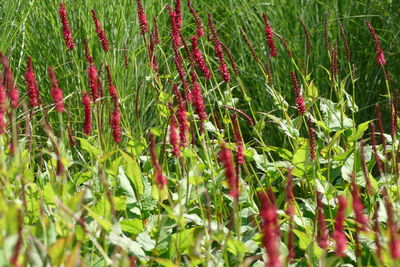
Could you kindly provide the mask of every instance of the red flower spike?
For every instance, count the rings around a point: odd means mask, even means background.
[[[274,45],[273,33],[272,29],[270,25],[267,17],[265,13],[263,13],[263,17],[265,28],[265,32],[269,49],[270,51],[270,55],[274,57],[277,55],[275,44]]]
[[[223,165],[225,170],[225,175],[228,182],[229,188],[230,188],[229,195],[230,196],[236,199],[239,197],[238,178],[236,174],[233,162],[232,155],[231,151],[226,147],[225,143],[222,143],[221,150],[219,156],[220,161]]]
[[[182,85],[185,91],[185,100],[188,102],[192,102],[192,95],[189,86],[189,84],[186,78],[186,74],[184,66],[183,60],[178,50],[179,49],[174,48],[174,61],[180,78],[182,83]]]
[[[112,133],[114,141],[114,142],[119,143],[122,141],[121,135],[121,115],[119,110],[118,107],[114,107],[114,111],[112,112],[110,120],[110,124],[112,129]]]
[[[288,247],[289,252],[288,257],[288,262],[292,262],[295,257],[294,239],[294,235],[293,228],[294,228],[293,223],[294,218],[293,217],[295,213],[295,202],[293,188],[294,187],[293,182],[292,173],[292,169],[288,169],[287,177],[286,194],[286,205],[287,203],[286,213],[289,217],[289,226]]]
[[[193,104],[195,108],[195,112],[198,116],[200,121],[200,131],[204,133],[204,122],[207,118],[206,109],[204,103],[202,92],[201,88],[196,79],[196,74],[193,70],[190,74],[191,75],[192,83],[192,89],[191,93],[193,98]]]
[[[318,226],[317,231],[317,242],[320,248],[327,250],[329,246],[329,232],[326,225],[324,212],[322,200],[321,193],[317,191],[316,193],[317,199],[317,226]]]
[[[70,29],[69,22],[67,18],[67,12],[65,6],[65,4],[61,3],[59,9],[59,14],[61,21],[62,25],[63,37],[65,41],[65,43],[67,47],[70,51],[74,49],[75,45],[72,34]]]
[[[333,238],[335,241],[336,245],[335,250],[335,254],[340,257],[345,257],[346,255],[344,252],[347,246],[347,238],[344,232],[344,226],[343,226],[345,218],[345,214],[347,205],[345,197],[344,198],[341,194],[338,199],[338,209],[337,214],[335,220],[335,229],[333,234]]]
[[[169,10],[170,16],[171,32],[171,36],[173,43],[174,50],[175,49],[180,48],[182,44],[179,32],[179,26],[177,23],[176,15],[177,17],[176,11],[172,10],[170,6],[168,5],[165,7]]]
[[[1,79],[1,75],[0,78],[0,134],[4,134],[6,130],[5,114],[6,110],[6,94],[4,84],[3,86]]]
[[[52,86],[51,89],[51,95],[53,99],[53,101],[55,105],[55,109],[59,112],[65,112],[65,109],[63,99],[63,92],[61,88],[59,88],[58,81],[54,72],[54,68],[50,67],[48,69],[48,74],[51,81]]]
[[[260,215],[263,221],[261,226],[263,234],[263,244],[267,252],[268,256],[268,262],[266,262],[265,266],[272,267],[279,267],[283,266],[283,265],[280,259],[279,250],[279,241],[280,235],[277,210],[275,202],[275,198],[273,193],[270,188],[267,193],[263,192],[258,192],[258,197],[261,203],[261,208]]]
[[[109,42],[107,38],[104,30],[97,16],[96,11],[92,9],[91,11],[93,20],[95,24],[97,34],[101,44],[103,50],[107,52],[110,48],[109,47]]]
[[[204,31],[201,20],[200,19],[196,11],[195,10],[192,6],[190,0],[187,0],[187,4],[189,9],[192,14],[196,24],[197,32],[197,36],[200,37],[204,36]]]
[[[352,192],[351,190],[353,205],[353,209],[355,216],[355,221],[361,226],[361,230],[366,231],[368,230],[368,224],[369,220],[367,215],[364,214],[364,206],[361,199],[360,194],[360,190],[356,183],[355,176],[355,174],[351,174],[351,182]]]
[[[27,65],[25,74],[25,78],[26,84],[28,91],[29,101],[30,105],[32,108],[40,105],[40,97],[36,79],[32,64],[32,60],[30,56],[27,59]]]
[[[173,103],[169,103],[169,108],[171,112],[170,127],[170,131],[169,138],[170,144],[172,148],[172,154],[176,157],[178,158],[181,157],[181,152],[179,143],[178,128],[177,124],[177,120],[174,114],[174,110],[172,104]]]
[[[316,146],[315,141],[316,143],[315,136],[315,132],[313,126],[313,124],[310,117],[307,118],[308,127],[309,139],[310,153],[310,157],[312,161],[315,161],[316,153]]]
[[[219,62],[219,68],[221,75],[221,76],[226,83],[230,83],[230,74],[226,65],[223,52],[223,49],[217,33],[212,20],[212,16],[209,12],[208,17],[208,23],[213,39],[214,49]]]
[[[292,80],[293,86],[294,84],[294,89],[296,100],[296,104],[299,115],[305,115],[306,111],[306,109],[303,96],[302,96],[300,87],[296,77],[295,73],[291,71],[290,73]]]
[[[84,108],[85,120],[84,118],[83,133],[86,135],[90,135],[92,130],[91,111],[91,101],[89,95],[85,92],[83,92],[82,105],[83,103]]]
[[[370,21],[367,22],[367,27],[368,27],[373,38],[375,42],[376,58],[378,64],[382,66],[386,65],[386,61],[384,53],[382,47],[381,49],[381,44],[380,40],[373,27]]]
[[[19,107],[19,91],[16,85],[14,78],[13,73],[9,64],[8,58],[0,53],[1,60],[4,67],[4,74],[3,83],[6,89],[7,94],[9,99],[10,99],[10,103],[12,108],[15,109]]]
[[[183,25],[182,14],[181,4],[181,0],[175,0],[175,11],[176,17],[175,15],[176,23],[179,29],[181,29]]]
[[[238,122],[237,115],[235,112],[232,116],[232,120],[234,131],[235,140],[237,148],[237,156],[236,160],[238,165],[244,164],[245,159],[244,158],[244,150],[245,150],[242,137],[240,131]]]
[[[378,215],[379,207],[379,203],[377,200],[375,207],[374,216],[373,214],[374,226],[374,240],[376,247],[376,253],[381,264],[383,262],[382,255],[382,246],[380,240],[380,225]]]
[[[206,79],[211,79],[211,72],[207,65],[205,61],[202,53],[198,47],[198,43],[197,38],[196,36],[193,36],[189,39],[191,40],[192,50],[192,56],[198,67]]]
[[[143,6],[141,0],[136,0],[139,23],[141,31],[142,36],[143,35],[149,31],[148,28],[147,20],[146,16],[144,12]]]
[[[114,107],[114,109],[116,109],[118,108],[118,104],[119,100],[116,88],[113,82],[111,72],[109,66],[106,66],[107,75],[108,79],[108,85],[109,93],[113,101]]]
[[[153,167],[155,170],[155,182],[157,185],[159,189],[163,189],[167,184],[168,182],[165,176],[163,175],[161,166],[160,165],[157,158],[155,146],[155,137],[151,132],[150,137],[150,154],[152,162]]]

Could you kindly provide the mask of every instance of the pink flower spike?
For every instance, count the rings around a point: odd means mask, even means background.
[[[50,78],[52,86],[51,89],[51,95],[53,99],[55,105],[55,109],[59,112],[65,112],[65,109],[63,101],[63,92],[61,88],[59,88],[58,82],[56,76],[52,67],[49,67],[48,70],[48,74]]]
[[[30,56],[27,59],[27,65],[25,75],[26,87],[27,85],[30,106],[32,107],[32,108],[40,105],[40,97],[36,79],[32,64],[32,60]]]
[[[66,9],[65,4],[61,3],[59,9],[59,14],[61,21],[62,25],[63,37],[65,41],[65,43],[67,47],[70,51],[74,49],[75,45],[72,34],[70,29],[69,22],[67,18],[67,13]]]
[[[236,199],[239,197],[238,178],[236,174],[233,162],[232,154],[230,150],[227,148],[225,143],[223,143],[222,142],[221,149],[219,156],[220,161],[223,165],[225,170],[225,175],[228,182],[229,188],[230,188],[229,195],[230,196]]]
[[[345,257],[346,255],[344,252],[347,246],[347,238],[344,232],[344,226],[343,226],[345,218],[345,214],[347,205],[345,197],[344,198],[341,194],[338,199],[338,208],[336,217],[335,222],[335,229],[333,235],[333,239],[335,240],[336,246],[335,250],[335,254],[340,257]]]
[[[107,38],[104,30],[99,19],[98,18],[95,10],[92,9],[91,11],[93,20],[95,24],[97,34],[101,44],[103,50],[107,52],[110,48],[109,47],[109,42]]]
[[[91,111],[91,101],[89,95],[85,92],[83,92],[82,105],[83,103],[84,109],[84,113],[85,115],[83,129],[83,133],[86,135],[90,135],[92,130]]]
[[[147,20],[143,7],[141,0],[136,0],[139,23],[141,31],[142,36],[143,35],[149,31],[148,29],[148,25]]]

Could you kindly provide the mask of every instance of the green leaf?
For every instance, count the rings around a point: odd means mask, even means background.
[[[294,232],[298,238],[299,242],[299,248],[303,250],[306,250],[309,245],[312,241],[312,235],[305,233],[296,229],[293,229]]]
[[[164,186],[163,189],[159,189],[157,185],[155,184],[152,185],[152,190],[151,194],[154,200],[159,201],[161,201],[160,202],[165,200],[168,199],[169,193],[168,195],[168,190],[167,186]]]
[[[171,260],[167,259],[159,258],[153,258],[154,260],[155,261],[165,267],[178,267],[178,265],[174,264]]]
[[[87,139],[81,138],[75,138],[78,139],[80,142],[81,148],[86,151],[92,155],[96,157],[98,156],[102,153],[101,150],[91,145]]]
[[[122,189],[123,189],[126,194],[128,198],[128,203],[136,202],[136,199],[134,191],[127,177],[126,176],[124,171],[122,167],[120,165],[118,174],[119,184]]]
[[[227,248],[229,252],[230,252],[237,257],[238,260],[241,261],[247,251],[246,245],[238,240],[233,238],[229,238],[227,242]]]
[[[123,231],[133,235],[137,235],[143,231],[143,224],[141,220],[137,219],[127,219],[120,222],[121,226],[121,228]]]
[[[321,98],[320,103],[320,108],[323,114],[324,121],[327,126],[333,131],[337,131],[341,129],[344,129],[353,127],[353,123],[351,119],[349,119],[346,115],[341,113],[340,106],[332,101],[327,99]]]
[[[135,160],[130,156],[126,153],[121,150],[121,153],[126,163],[126,174],[135,187],[135,190],[136,188],[138,194],[141,195],[144,193],[144,189],[142,180],[141,175],[141,171],[139,165],[136,160]]]
[[[368,129],[370,122],[374,121],[372,120],[368,120],[370,121],[367,121],[358,125],[357,128],[356,132],[353,133],[348,139],[349,142],[354,142],[358,140],[363,136],[365,131]]]

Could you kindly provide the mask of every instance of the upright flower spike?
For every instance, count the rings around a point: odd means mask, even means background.
[[[274,45],[273,32],[272,28],[270,25],[267,17],[265,13],[263,13],[263,19],[265,27],[265,33],[267,40],[268,46],[270,51],[270,55],[274,57],[277,55],[275,44]]]
[[[154,25],[153,26],[153,30],[152,34],[154,39],[154,44],[160,44],[161,42],[159,35],[158,25],[157,21],[157,17],[155,15],[153,21]]]
[[[341,30],[341,33],[345,48],[346,53],[346,57],[349,64],[351,61],[351,54],[349,45],[345,32],[344,28],[341,22],[342,21],[339,21],[339,25]]]
[[[174,49],[178,49],[182,45],[179,31],[179,26],[177,23],[177,18],[176,20],[177,15],[175,10],[173,10],[168,4],[166,7],[169,11],[170,16],[171,32],[171,36],[173,44]]]
[[[239,197],[238,177],[237,176],[235,170],[231,151],[227,148],[225,143],[222,143],[221,148],[221,150],[219,156],[220,161],[223,165],[225,170],[225,175],[230,189],[229,192],[229,196],[230,196],[236,199]]]
[[[10,101],[11,106],[14,110],[15,109],[19,107],[19,91],[17,87],[15,82],[13,73],[11,68],[9,62],[8,58],[0,53],[0,57],[4,68],[4,73],[3,84],[5,87],[7,95]]]
[[[260,215],[262,219],[262,229],[263,237],[262,241],[268,255],[268,262],[266,262],[265,266],[272,267],[279,267],[283,266],[283,265],[280,259],[279,246],[279,241],[280,235],[277,210],[275,202],[275,196],[270,188],[267,193],[263,192],[258,192],[258,197],[261,203]]]
[[[156,184],[160,190],[164,188],[167,184],[168,182],[165,176],[163,175],[161,166],[160,165],[158,161],[156,153],[155,137],[151,132],[150,137],[150,154],[153,167],[155,171],[155,177],[154,179]]]
[[[41,100],[40,99],[39,91],[33,68],[32,61],[31,57],[27,57],[27,65],[25,74],[25,78],[26,84],[28,91],[27,93],[29,98],[29,102],[32,109],[33,108],[40,105]]]
[[[90,54],[88,43],[86,39],[84,39],[85,51],[86,58],[89,64],[88,71],[87,69],[88,75],[88,79],[89,87],[91,90],[91,96],[94,103],[99,97],[99,91],[100,83],[96,66],[95,66],[93,57]]]
[[[192,6],[190,0],[187,0],[187,4],[189,9],[192,14],[196,24],[197,32],[197,36],[200,37],[204,36],[204,31],[201,20],[200,19],[196,11]]]
[[[195,108],[195,112],[198,116],[200,121],[200,131],[204,133],[204,122],[207,118],[206,109],[204,103],[202,92],[201,88],[197,81],[196,77],[196,73],[192,70],[190,74],[191,75],[192,85],[192,89],[191,93],[193,98],[193,104]]]
[[[375,125],[372,121],[370,125],[371,137],[371,144],[373,149],[374,155],[375,153],[375,158],[378,168],[379,172],[380,170],[380,174],[383,178],[384,172],[383,163],[378,153],[376,141]]]
[[[313,124],[310,117],[307,118],[308,127],[309,139],[310,153],[310,157],[312,161],[315,161],[316,154],[315,133],[313,126]]]
[[[175,11],[176,17],[175,15],[176,23],[179,29],[181,29],[183,25],[182,14],[181,0],[175,0]]]
[[[223,50],[222,46],[215,28],[212,20],[212,16],[209,12],[208,17],[208,22],[209,28],[212,34],[214,47],[215,52],[219,62],[219,68],[221,75],[221,76],[226,83],[230,83],[230,75],[229,71],[225,62]]]
[[[371,195],[375,194],[374,193],[372,187],[371,180],[370,182],[369,174],[366,161],[365,150],[365,142],[363,139],[360,144],[361,156],[361,164],[364,176],[365,179],[367,192]]]
[[[59,15],[61,20],[62,26],[63,36],[65,43],[67,47],[70,51],[74,49],[75,45],[72,34],[70,29],[69,22],[67,18],[67,13],[66,9],[65,4],[61,3],[59,9]]]
[[[174,47],[174,61],[183,87],[185,91],[185,99],[188,103],[193,101],[191,100],[193,100],[192,96],[186,76],[185,68],[184,67],[184,63],[182,58],[177,48]]]
[[[381,44],[380,40],[373,27],[371,23],[371,22],[367,21],[367,26],[375,42],[376,58],[378,64],[382,66],[386,65],[386,61],[385,57]]]
[[[374,240],[376,248],[376,253],[380,262],[381,264],[383,260],[382,257],[382,245],[380,241],[380,225],[378,215],[379,207],[379,203],[377,200],[375,207],[373,218],[374,224]]]
[[[317,242],[320,248],[327,250],[329,246],[329,232],[326,225],[324,211],[322,200],[322,197],[320,192],[316,191],[317,201],[317,229]]]
[[[340,195],[338,199],[338,207],[337,214],[335,220],[335,227],[333,235],[333,239],[335,240],[336,245],[335,250],[335,254],[340,257],[344,257],[346,255],[344,252],[347,246],[347,238],[344,232],[344,226],[345,214],[347,205],[346,200],[344,196]]]
[[[290,73],[292,79],[292,83],[293,83],[296,101],[296,104],[299,115],[305,115],[306,111],[306,109],[303,96],[296,76],[294,72],[292,70]]]
[[[147,19],[144,10],[141,0],[136,0],[139,23],[141,31],[141,34],[144,35],[149,31],[148,26]]]
[[[91,111],[91,101],[89,96],[85,91],[83,92],[82,103],[84,107],[84,113],[85,115],[83,129],[83,133],[86,135],[90,135],[92,130]]]
[[[106,53],[110,48],[109,45],[109,42],[107,38],[104,30],[99,19],[98,18],[95,10],[92,9],[91,11],[92,15],[92,18],[95,24],[96,32],[100,41],[102,48]]]
[[[52,67],[49,67],[48,70],[48,74],[51,81],[52,86],[51,89],[51,95],[53,99],[55,105],[55,109],[59,112],[65,112],[65,109],[63,99],[63,92],[61,88],[59,87],[57,78]]]
[[[70,143],[72,147],[76,147],[77,143],[76,145],[76,141],[71,129],[68,125],[67,127],[68,135]]]
[[[0,135],[5,133],[6,129],[5,115],[6,111],[6,94],[5,87],[2,82],[1,75],[0,76]]]
[[[198,47],[198,45],[197,36],[193,36],[189,39],[191,40],[191,45],[192,51],[191,51],[193,59],[205,78],[207,79],[211,79],[211,72],[207,65],[205,61],[202,53]]]
[[[114,141],[114,142],[119,143],[122,141],[121,126],[121,115],[118,107],[114,107],[114,109],[111,115],[110,120],[110,125],[112,129],[112,133]]]
[[[232,120],[234,131],[235,140],[237,148],[236,152],[237,154],[237,156],[236,161],[238,165],[240,165],[244,163],[244,145],[242,137],[240,131],[238,122],[237,115],[235,112],[232,116]]]
[[[178,128],[177,124],[177,120],[174,113],[175,113],[173,107],[172,103],[168,103],[170,104],[168,105],[171,113],[170,126],[170,131],[169,138],[170,144],[172,148],[172,154],[176,157],[178,158],[181,157],[181,152],[179,143]]]
[[[391,136],[394,141],[395,139],[397,134],[398,126],[398,90],[396,90],[394,94],[391,95],[390,102],[391,110],[390,114],[391,128]]]
[[[399,260],[400,258],[400,240],[398,232],[398,227],[394,217],[393,207],[391,202],[389,198],[388,192],[384,188],[383,195],[384,193],[385,202],[387,217],[387,225],[389,233],[389,248],[391,257],[395,260]]]
[[[289,224],[288,245],[288,251],[289,249],[288,260],[290,262],[292,262],[296,255],[295,256],[294,237],[294,233],[293,229],[294,227],[293,222],[294,218],[293,217],[295,213],[295,208],[294,187],[292,175],[292,168],[288,169],[287,177],[286,194],[286,213],[289,217]]]
[[[351,193],[352,195],[353,209],[355,216],[355,221],[361,226],[361,230],[367,231],[368,229],[368,224],[369,220],[367,215],[365,214],[364,213],[364,206],[362,202],[360,194],[360,190],[356,183],[355,174],[351,174],[351,185],[352,189]]]
[[[179,123],[179,128],[180,144],[183,148],[188,146],[187,136],[189,131],[189,127],[188,123],[187,116],[186,104],[176,84],[174,84],[173,87],[173,91],[177,100],[178,104],[177,117],[177,119]]]
[[[116,88],[113,82],[112,76],[111,73],[109,66],[106,66],[107,75],[108,79],[108,85],[109,93],[113,101],[114,107],[114,109],[118,108],[118,104],[119,100]]]
[[[299,20],[301,24],[306,38],[307,50],[307,55],[309,56],[311,52],[311,45],[310,34],[305,23],[303,19],[299,19]]]

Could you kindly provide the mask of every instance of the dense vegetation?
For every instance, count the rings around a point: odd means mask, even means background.
[[[400,67],[397,63],[400,42],[398,13],[400,3],[395,1],[284,1],[263,2],[259,0],[137,1],[19,1],[0,0],[0,215],[0,265],[5,266],[282,266],[288,265],[311,266],[396,266],[400,264],[400,243],[398,93]]]

